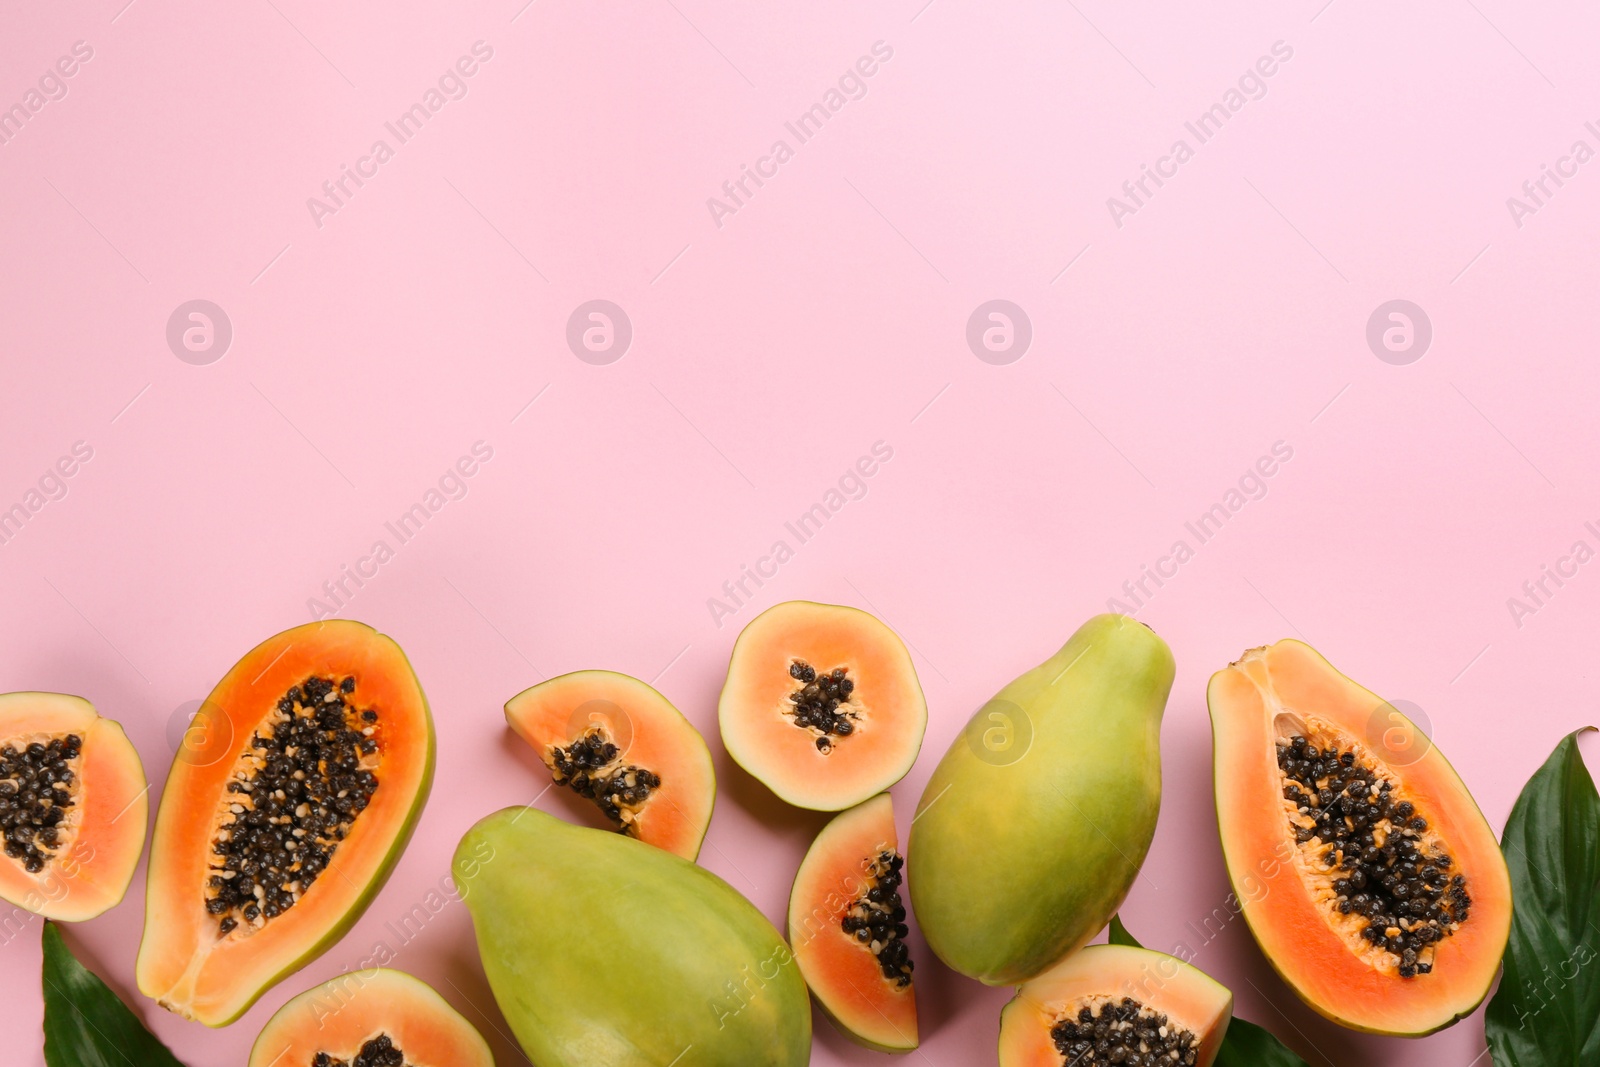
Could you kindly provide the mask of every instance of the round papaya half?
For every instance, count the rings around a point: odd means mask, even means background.
[[[148,817],[147,784],[138,754],[117,722],[101,717],[86,699],[53,693],[24,692],[0,695],[0,831],[5,859],[0,860],[0,898],[53,920],[78,921],[97,916],[122,901],[143,850]]]
[[[900,780],[915,762],[927,724],[926,703],[907,648],[892,630],[869,613],[850,607],[791,600],[768,609],[747,625],[736,641],[718,709],[723,742],[733,759],[785,801],[802,808],[835,811],[856,805]]]
[[[1226,865],[1245,917],[1265,956],[1302,999],[1330,1019],[1354,1030],[1418,1037],[1448,1026],[1477,1007],[1493,983],[1507,942],[1512,914],[1510,880],[1500,847],[1473,799],[1440,750],[1398,708],[1342,675],[1310,646],[1293,639],[1250,651],[1211,679],[1207,696],[1214,730],[1216,803]]]
[[[263,992],[337,942],[381,888],[420,817],[434,774],[434,730],[426,698],[398,644],[359,622],[328,620],[293,628],[258,645],[226,675],[202,705],[174,761],[158,811],[148,872],[146,925],[137,961],[138,988],[170,1010],[211,1026],[226,1025],[244,1012]]]
[[[657,690],[636,678],[617,672],[589,670],[559,676],[519,693],[504,706],[509,726],[535,749],[551,771],[555,782],[592,801],[615,829],[691,860],[696,859],[709,824],[715,799],[715,778],[709,750],[697,729]]]
[[[918,1046],[917,1016],[912,981],[913,962],[907,948],[907,913],[899,891],[904,861],[899,849],[890,795],[881,794],[834,817],[813,842],[798,871],[789,904],[788,937],[805,982],[821,1008],[846,1036],[867,1047],[884,1052],[907,1052]]]
[[[1160,952],[1119,945],[1096,945],[1078,951],[1024,984],[1002,1011],[999,1050],[999,1067],[1096,1067],[1115,1064],[1124,1067],[1210,1067],[1218,1054],[1231,1019],[1232,993],[1194,967]]]
[[[247,1067],[439,1067],[494,1067],[493,1055],[480,1033],[430,986],[406,973],[379,968],[343,974],[288,1001],[267,1023],[253,1045]]]

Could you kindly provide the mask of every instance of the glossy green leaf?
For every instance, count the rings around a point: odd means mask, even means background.
[[[1127,930],[1122,923],[1119,914],[1113,916],[1110,922],[1108,937],[1109,943],[1123,946],[1139,948],[1143,947]]]
[[[1306,1061],[1287,1048],[1267,1030],[1249,1022],[1235,1017],[1230,1024],[1214,1067],[1307,1067]]]
[[[1600,1062],[1600,881],[1600,798],[1577,745],[1581,730],[1564,738],[1522,791],[1508,819],[1502,842],[1511,878],[1514,907],[1512,927],[1500,985],[1486,1012],[1486,1036],[1497,1067],[1591,1067]]]
[[[47,1067],[184,1067],[102,980],[82,966],[67,947],[55,923],[46,922],[43,933],[44,1054]]]
[[[1234,1016],[1230,1024],[1213,1067],[1307,1067],[1306,1061],[1285,1047],[1268,1030]],[[1111,919],[1108,935],[1109,943],[1139,948],[1143,946],[1127,931],[1118,914]]]

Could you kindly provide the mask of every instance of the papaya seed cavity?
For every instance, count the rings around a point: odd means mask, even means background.
[[[280,698],[270,716],[255,731],[228,784],[213,845],[205,905],[207,913],[217,918],[219,937],[244,926],[258,929],[294,905],[329,866],[334,853],[379,788],[379,713],[371,708],[358,710],[354,702],[355,680],[311,676]]]
[[[555,782],[592,801],[618,829],[637,837],[635,826],[638,811],[662,784],[661,776],[650,770],[622,762],[620,748],[597,725],[566,747],[555,746],[550,751],[548,760]]]
[[[1472,903],[1465,875],[1456,870],[1448,848],[1413,801],[1405,798],[1404,784],[1366,759],[1358,744],[1307,723],[1310,733],[1278,738],[1276,753],[1289,827],[1306,866],[1302,870],[1329,914],[1330,921],[1357,953],[1406,980],[1432,973],[1437,944],[1454,934],[1469,919]]]
[[[810,664],[797,659],[791,662],[788,675],[798,683],[788,698],[793,707],[790,713],[796,727],[816,731],[815,743],[818,751],[827,754],[837,739],[854,733],[858,711],[849,703],[856,684],[848,675],[848,669],[842,666],[821,674]]]
[[[81,759],[82,738],[75,733],[0,747],[0,832],[3,836],[5,855],[20,862],[27,872],[38,874],[67,842],[69,815],[76,799],[75,784]]]
[[[905,908],[898,890],[902,882],[903,857],[894,851],[884,850],[866,865],[866,892],[851,903],[841,922],[842,929],[875,955],[884,978],[903,988],[911,984],[913,965],[905,939],[908,934]]]
[[[1189,1067],[1197,1062],[1202,1041],[1195,1033],[1175,1023],[1167,1016],[1132,998],[1096,997],[1069,1005],[1063,1017],[1051,1027],[1051,1039],[1069,1067],[1086,1067],[1115,1064],[1124,1067]]]
[[[364,1043],[352,1061],[347,1061],[323,1052],[318,1052],[308,1067],[409,1067],[402,1052],[394,1046],[392,1039],[385,1034],[380,1034]]]

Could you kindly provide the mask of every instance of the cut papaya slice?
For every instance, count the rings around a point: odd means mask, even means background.
[[[146,925],[136,967],[139,989],[173,1011],[211,1026],[226,1025],[246,1010],[264,991],[332,946],[361,914],[384,883],[422,812],[434,769],[434,725],[422,690],[398,644],[362,623],[329,619],[294,628],[261,643],[232,669],[203,703],[176,757],[158,811],[148,873]]]
[[[480,1033],[430,986],[405,972],[380,968],[343,974],[288,1001],[266,1024],[252,1048],[247,1067],[483,1067],[494,1067],[493,1055]]]
[[[1502,853],[1474,800],[1438,748],[1397,707],[1345,677],[1306,643],[1286,640],[1250,652],[1211,679],[1207,696],[1214,729],[1216,802],[1224,856],[1244,916],[1265,955],[1289,985],[1313,1008],[1341,1025],[1376,1033],[1417,1036],[1443,1028],[1471,1012],[1490,990],[1508,939],[1512,908],[1509,877]]]
[[[1078,951],[1021,986],[1002,1012],[999,1046],[999,1067],[1098,1067],[1115,1064],[1124,1067],[1210,1067],[1219,1052],[1232,1016],[1232,993],[1199,970],[1160,952],[1118,945],[1095,945]]]
[[[612,828],[691,860],[696,859],[709,824],[715,799],[714,771],[708,748],[698,730],[657,690],[636,678],[617,672],[589,670],[559,676],[519,693],[504,706],[509,726],[535,749],[551,771],[556,783],[593,802]]]
[[[749,623],[737,639],[718,707],[723,742],[733,759],[782,799],[800,808],[835,811],[856,805],[903,778],[919,753],[927,721],[926,703],[906,646],[890,628],[868,613],[855,608],[794,600],[770,608]]]
[[[899,850],[890,795],[884,793],[834,817],[815,839],[799,868],[789,903],[788,922],[789,939],[805,981],[820,1007],[845,1035],[867,1047],[884,1052],[907,1052],[918,1046],[917,1018],[912,980],[913,963],[907,947],[907,914],[900,892],[904,860]]]
[[[122,901],[143,850],[148,815],[147,784],[139,756],[118,723],[100,716],[88,701],[78,697],[51,693],[25,692],[0,695],[0,834],[5,858],[0,860],[0,898],[50,919],[77,921],[95,917]]]

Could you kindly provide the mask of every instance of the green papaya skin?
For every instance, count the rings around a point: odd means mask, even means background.
[[[908,880],[914,913],[930,947],[952,969],[991,985],[1020,984],[1087,943],[1116,913],[1146,856],[1157,822],[1161,789],[1159,731],[1175,668],[1171,650],[1150,628],[1125,615],[1105,614],[1087,621],[1052,658],[1010,683],[974,715],[940,761],[923,795],[908,838]]]
[[[455,852],[453,876],[473,919],[481,959],[497,1002],[530,1060],[541,1067],[696,1067],[804,1067],[810,1056],[811,1014],[806,986],[787,944],[753,904],[716,875],[673,854],[616,833],[575,826],[533,808],[509,808],[487,817],[469,830]]]

